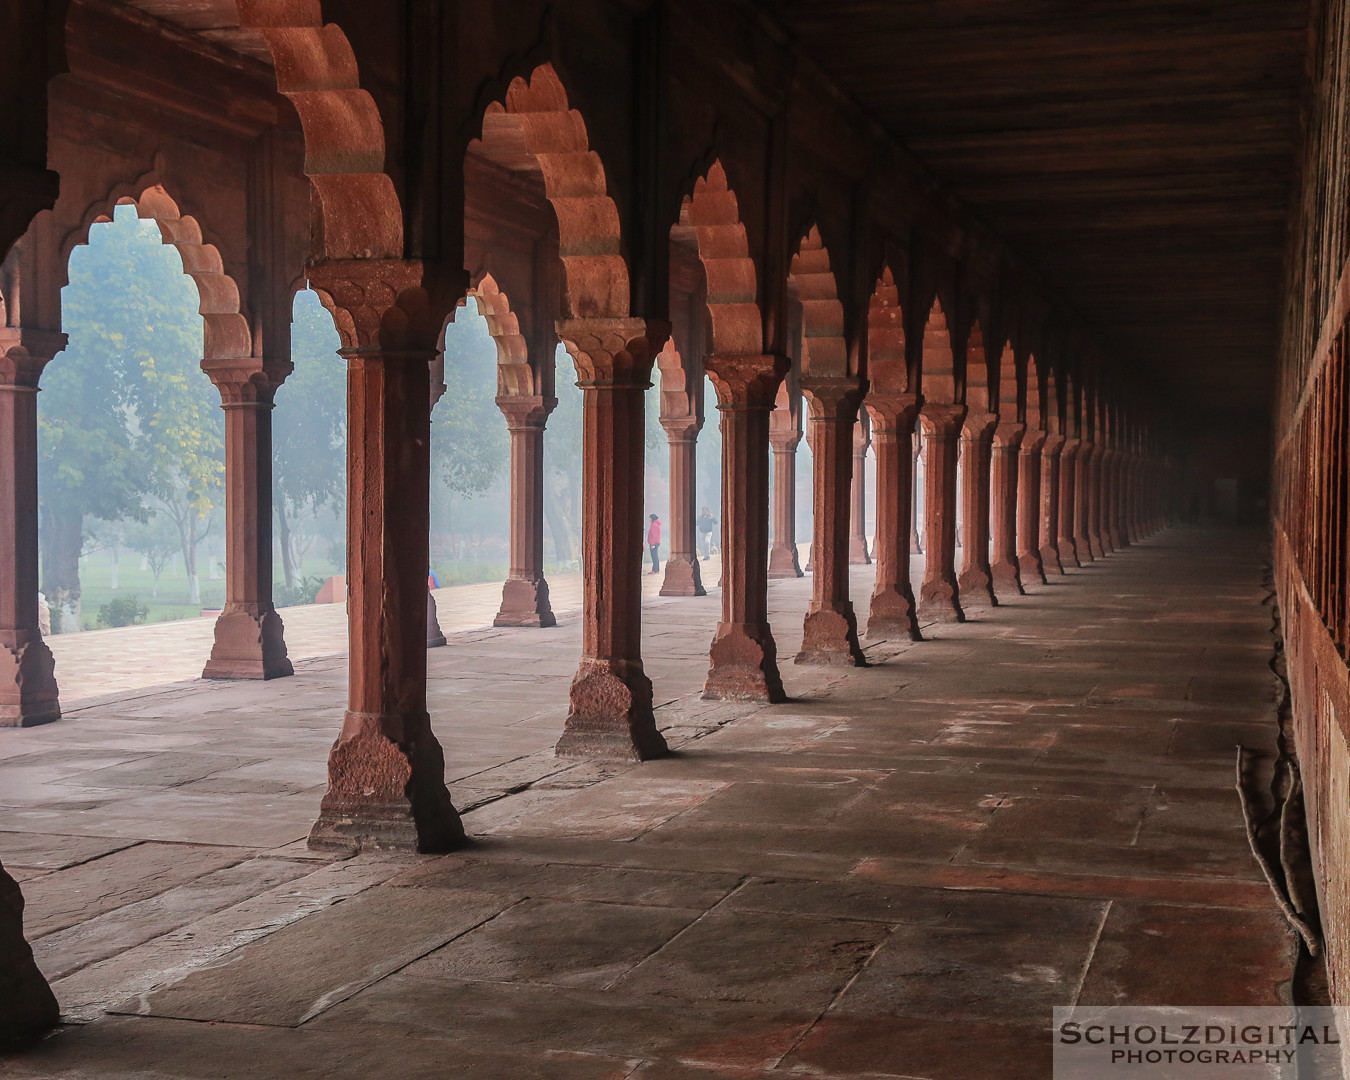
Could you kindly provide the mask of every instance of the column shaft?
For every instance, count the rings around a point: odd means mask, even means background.
[[[704,596],[707,592],[702,583],[696,541],[696,447],[700,424],[697,417],[662,418],[661,422],[667,433],[669,450],[670,477],[669,494],[670,511],[668,551],[665,556],[665,570],[660,596]]]
[[[865,411],[861,411],[854,432],[853,465],[850,489],[850,520],[849,563],[857,565],[870,565],[872,561],[869,551],[866,532],[866,459],[870,441]]]
[[[284,639],[284,625],[273,604],[272,463],[272,413],[275,391],[292,368],[289,363],[270,365],[247,357],[237,360],[205,360],[201,365],[220,392],[225,419],[226,601],[215,623],[212,653],[203,671],[203,678],[236,679],[268,679],[293,675]]]
[[[924,554],[920,533],[920,516],[918,508],[918,498],[913,498],[910,517],[910,536],[909,547],[911,554]],[[911,473],[910,479],[912,491],[917,492],[921,490],[921,485],[919,477],[919,468],[922,455],[923,440],[921,433],[913,442]]]
[[[941,405],[925,404],[920,413],[926,447],[925,492],[925,536],[926,546],[925,575],[920,589],[919,610],[921,618],[947,622],[964,620],[955,568],[956,517],[958,445],[965,407],[961,405]]]
[[[1040,544],[1042,449],[1047,435],[1043,430],[1033,429],[1024,433],[1018,459],[1017,520],[1017,561],[1021,581],[1025,584],[1031,582],[1047,583]]]
[[[560,322],[559,335],[573,356],[583,397],[583,595],[582,656],[570,690],[570,711],[555,751],[560,755],[643,761],[668,752],[652,713],[652,687],[641,660],[641,585],[646,546],[643,516],[644,424],[644,391],[648,388],[653,360],[670,332],[668,326],[637,319],[579,319]]]
[[[770,440],[773,457],[773,538],[769,558],[768,577],[773,578],[799,578],[803,576],[795,541],[796,519],[796,450],[801,438],[797,431],[781,432],[772,430],[772,413]]]
[[[1063,446],[1063,438],[1055,433],[1046,436],[1041,452],[1041,492],[1039,534],[1040,553],[1044,574],[1056,573],[1063,574],[1065,570],[1060,558],[1059,537],[1061,511],[1060,457]]]
[[[991,454],[991,527],[993,547],[990,569],[995,595],[1022,594],[1023,590],[1018,560],[1017,531],[1019,453],[1025,426],[1014,423],[1001,423],[994,429]]]
[[[913,429],[918,410],[916,395],[885,396],[871,393],[866,404],[871,420],[877,475],[876,528],[874,543],[876,574],[866,633],[869,638],[905,637],[922,641],[910,573],[910,534],[913,517]]]
[[[1075,455],[1075,512],[1073,533],[1075,550],[1082,565],[1100,558],[1100,549],[1092,541],[1092,509],[1095,499],[1091,461],[1096,448],[1091,442],[1081,441]]]
[[[551,607],[548,584],[543,571],[544,529],[543,495],[544,483],[544,434],[547,417],[556,404],[556,399],[529,395],[498,397],[497,402],[507,421],[510,443],[510,565],[495,626],[520,626],[547,627],[555,625],[556,619]]]
[[[786,700],[776,660],[776,645],[768,622],[767,601],[769,504],[769,422],[778,388],[788,368],[788,358],[756,355],[713,355],[705,358],[705,369],[717,391],[722,441],[722,616],[710,650],[710,668],[703,690],[704,699],[779,702]]]
[[[858,640],[854,609],[850,599],[848,562],[850,521],[848,508],[853,460],[853,429],[862,395],[861,381],[855,378],[803,378],[802,387],[809,403],[814,470],[813,480],[814,524],[812,552],[813,594],[804,623],[803,644],[796,663],[866,665]]]
[[[1075,541],[1075,532],[1077,520],[1077,454],[1080,444],[1078,439],[1066,439],[1060,452],[1059,471],[1058,537],[1057,542],[1061,567],[1072,565],[1077,566],[1081,565]]]
[[[969,415],[962,429],[960,463],[961,468],[960,501],[961,508],[962,568],[957,582],[963,611],[996,605],[990,562],[991,498],[992,434],[996,418],[990,414],[981,417],[973,424]]]

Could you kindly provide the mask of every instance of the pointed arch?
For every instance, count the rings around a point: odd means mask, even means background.
[[[762,319],[758,303],[758,279],[735,194],[729,187],[725,171],[719,160],[714,160],[706,175],[695,182],[693,193],[682,201],[679,223],[671,232],[674,237],[684,230],[691,232],[705,273],[708,311],[711,325],[711,345],[714,353],[728,355],[761,353],[763,345]]]
[[[1016,352],[1010,340],[1005,340],[999,363],[999,404],[998,413],[1001,423],[1017,423],[1019,416],[1018,386]]]
[[[890,267],[885,266],[878,280],[869,303],[868,316],[868,375],[872,393],[905,393],[909,391],[909,374],[907,364],[904,316],[900,302],[899,291]]]
[[[199,296],[198,311],[204,322],[204,360],[234,359],[254,356],[254,346],[249,321],[242,312],[238,284],[225,272],[219,248],[205,241],[199,223],[194,217],[182,214],[178,204],[158,181],[148,178],[115,190],[104,200],[87,208],[79,227],[68,234],[61,245],[60,280],[58,288],[68,283],[69,260],[74,248],[88,243],[89,231],[93,225],[111,222],[115,205],[132,205],[142,220],[152,220],[157,224],[162,243],[176,248],[182,262],[183,272],[193,279]]]
[[[947,318],[939,299],[935,297],[925,324],[922,345],[920,389],[927,404],[956,404],[955,364]]]
[[[385,144],[382,118],[372,96],[361,88],[360,73],[351,43],[340,26],[324,22],[320,0],[236,0],[241,28],[259,31],[273,56],[278,91],[290,99],[300,119],[305,139],[305,170],[313,190],[313,257],[317,259],[402,259],[404,250],[402,206],[391,178],[384,172]]]
[[[965,402],[971,415],[989,414],[991,397],[989,391],[988,366],[982,328],[977,318],[973,323],[967,340],[966,355],[966,377]]]
[[[500,288],[490,273],[484,273],[478,281],[471,286],[466,298],[473,300],[479,313],[487,321],[489,333],[496,343],[498,352],[497,372],[498,394],[502,396],[532,395],[536,392],[536,375],[530,362],[527,340],[521,332],[517,315],[511,309],[509,297]]]
[[[829,254],[822,241],[817,227],[812,225],[791,261],[789,279],[795,285],[802,310],[802,343],[801,370],[804,377],[844,378],[850,375],[848,352],[844,334],[844,310],[838,294],[837,282],[831,268]]]
[[[528,79],[517,77],[511,81],[503,100],[490,103],[484,112],[481,138],[472,142],[470,150],[512,167],[536,172],[542,179],[546,196],[558,224],[559,253],[563,266],[563,307],[566,318],[628,317],[630,302],[629,270],[622,253],[620,215],[609,195],[605,171],[599,155],[591,148],[582,114],[569,106],[567,94],[552,64],[545,63],[536,68]]]

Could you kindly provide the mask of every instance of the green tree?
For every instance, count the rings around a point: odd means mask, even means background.
[[[175,249],[162,244],[156,224],[138,219],[132,207],[117,207],[113,223],[93,225],[88,243],[71,254],[68,285],[63,292],[63,325],[69,337],[68,347],[47,368],[39,401],[39,462],[44,590],[52,601],[79,610],[79,561],[86,517],[144,522],[148,514],[144,496],[164,486],[166,439],[151,428],[144,365],[149,361],[160,375],[185,374],[199,363],[202,352],[202,322],[196,312],[199,299]],[[211,390],[204,374],[194,375]]]
[[[509,437],[504,418],[495,403],[497,384],[497,348],[484,319],[468,305],[459,309],[456,321],[446,326],[444,382],[448,388],[433,412],[432,435],[433,469],[454,494],[466,499],[485,493],[506,471],[509,460]]]
[[[339,515],[345,504],[346,391],[345,364],[336,354],[341,342],[331,318],[313,290],[302,290],[294,297],[291,352],[295,370],[278,393],[273,422],[274,501],[285,589],[294,590],[301,551],[309,545],[300,539],[299,524],[306,514],[314,519],[325,504]]]

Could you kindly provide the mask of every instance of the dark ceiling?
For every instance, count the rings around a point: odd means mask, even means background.
[[[1266,408],[1271,397],[1278,332],[1285,226],[1296,165],[1300,87],[1306,49],[1307,0],[761,0],[847,93],[903,142],[1036,268],[1093,325],[1113,355],[1153,375],[1188,407]]]

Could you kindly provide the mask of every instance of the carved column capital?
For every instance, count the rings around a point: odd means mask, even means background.
[[[0,387],[36,389],[45,365],[66,346],[67,336],[63,333],[17,327],[0,327]]]
[[[435,350],[445,320],[468,287],[468,274],[462,270],[417,260],[377,259],[340,259],[311,264],[307,276],[333,317],[343,344],[343,353],[360,349]]]
[[[270,362],[257,358],[205,358],[200,365],[220,393],[224,407],[251,405],[271,406],[275,392],[293,370],[291,362]]]
[[[1050,458],[1059,457],[1065,444],[1065,440],[1063,436],[1056,433],[1047,433],[1041,448],[1043,457]]]
[[[716,354],[704,357],[704,369],[712,381],[716,391],[720,408],[739,407],[773,409],[778,390],[790,366],[790,359],[785,356],[769,354]]]
[[[558,403],[556,398],[533,395],[503,395],[496,397],[495,402],[506,419],[509,430],[542,430],[549,416]]]
[[[695,442],[702,427],[702,421],[696,416],[662,416],[659,421],[670,443]]]
[[[966,406],[959,404],[944,404],[925,402],[920,410],[919,414],[925,430],[941,436],[955,436],[961,429],[966,416]]]
[[[789,454],[794,453],[800,444],[802,436],[798,430],[782,431],[775,431],[771,430],[769,438],[770,447],[774,453],[783,454]]]
[[[1074,460],[1082,444],[1078,438],[1072,437],[1063,438],[1060,455],[1062,461],[1066,461]]]
[[[1048,436],[1046,430],[1029,428],[1024,431],[1021,442],[1021,452],[1026,453],[1033,453],[1040,452]]]
[[[993,430],[993,446],[1001,448],[1016,448],[1022,445],[1026,432],[1026,425],[1014,422],[1000,421]]]
[[[648,389],[653,362],[671,333],[669,323],[638,318],[585,318],[557,320],[557,333],[574,362],[580,387],[608,385]]]
[[[864,391],[863,381],[855,377],[817,377],[805,376],[801,382],[801,389],[810,406],[812,417],[852,421],[856,416]]]
[[[920,396],[910,393],[878,393],[874,391],[869,393],[864,402],[872,423],[873,435],[879,439],[885,437],[895,437],[902,433],[907,435],[911,433],[920,408]]]
[[[991,436],[999,422],[997,414],[968,411],[962,423],[962,438],[972,441],[981,441]]]

